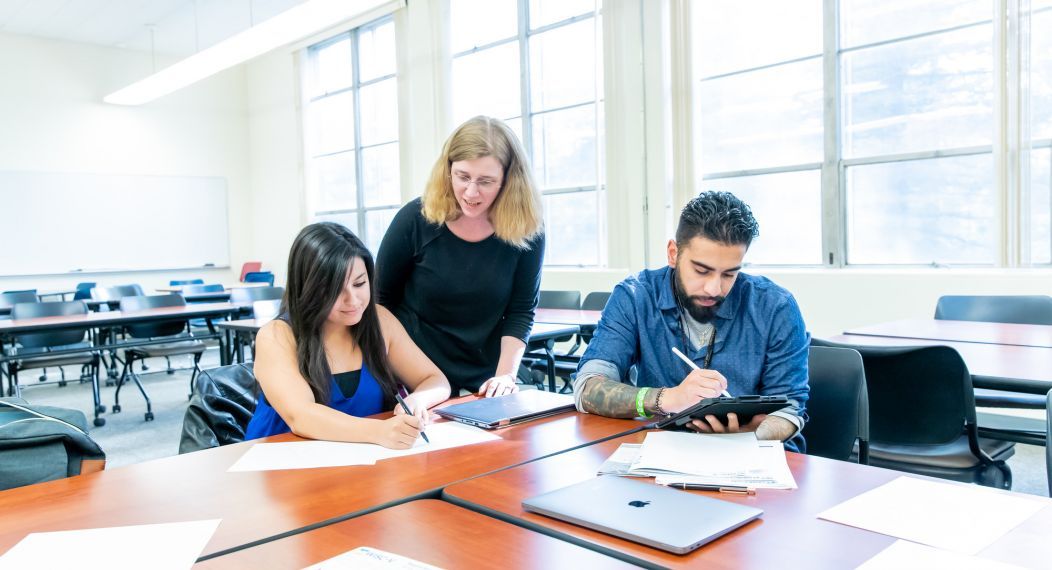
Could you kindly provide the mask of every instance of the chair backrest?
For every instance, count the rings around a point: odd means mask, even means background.
[[[190,403],[185,413],[179,448],[180,454],[243,441],[246,429],[256,406],[258,391],[251,363],[230,365],[203,371],[196,378]]]
[[[226,290],[222,284],[195,284],[193,285],[188,285],[183,287],[182,292],[183,295],[192,295],[206,293],[220,293]]]
[[[13,290],[4,291],[3,294],[14,293],[27,293],[31,294],[35,296],[37,293],[37,289],[33,288],[35,289]]]
[[[1052,297],[1040,295],[991,295],[989,296],[943,296],[939,298],[935,313],[935,319],[1047,325],[1052,325]]]
[[[115,300],[120,300],[128,296],[143,296],[144,292],[139,284],[131,284],[129,285],[121,285],[109,287],[96,287],[91,290],[93,300],[106,301]]]
[[[851,459],[856,440],[859,444],[859,463],[865,463],[869,436],[869,418],[865,371],[861,355],[853,349],[814,346],[810,348],[808,364],[810,395],[807,405],[808,421],[803,432],[806,441],[808,454],[839,460]]]
[[[73,300],[87,300],[91,298],[92,289],[96,287],[96,282],[81,282],[76,285]]]
[[[204,280],[200,278],[195,279],[179,280],[170,280],[169,283],[170,286],[195,285],[204,283]]]
[[[581,295],[579,291],[574,291],[542,290],[539,297],[538,308],[565,309],[570,309],[577,310],[581,308]]]
[[[156,321],[126,325],[125,330],[131,337],[144,338],[168,336],[179,334],[186,328],[188,319],[183,318],[174,320]],[[129,296],[121,298],[120,307],[121,312],[132,312],[165,307],[181,307],[186,306],[186,302],[180,295],[174,294],[166,295],[138,296]]]
[[[95,441],[87,434],[87,423],[84,413],[78,410],[47,406],[31,405],[18,398],[0,398],[0,489],[7,489],[102,470],[105,464],[105,454]]]
[[[269,272],[249,272],[245,274],[243,281],[246,282],[264,282],[273,287],[274,277],[273,273],[268,271]]]
[[[869,400],[870,440],[872,444],[912,445],[943,444],[956,440],[965,430],[973,438],[976,433],[976,417],[973,388],[970,374],[962,358],[953,348],[945,346],[881,347],[839,344],[812,338],[812,346],[828,346],[856,349],[862,357]]]
[[[81,315],[85,314],[89,311],[84,301],[79,300],[64,302],[36,302],[16,304],[12,309],[12,319],[23,319],[58,316]],[[82,342],[89,327],[77,330],[54,330],[46,332],[18,334],[16,339],[24,348],[33,348],[52,347]]]
[[[589,293],[584,299],[581,304],[581,309],[586,310],[603,310],[612,293],[610,292],[598,291]]]
[[[35,292],[21,291],[23,292],[10,292],[0,293],[0,308],[10,309],[14,307],[14,305],[24,303],[37,303],[39,300]]]
[[[241,282],[246,282],[246,274],[253,272],[259,272],[262,267],[262,263],[257,261],[252,261],[243,263],[240,279]]]
[[[254,301],[252,304],[253,318],[260,320],[271,320],[277,317],[280,312],[281,303],[281,299],[271,299],[267,300]]]
[[[1046,471],[1050,497],[1052,497],[1052,390],[1050,390],[1046,397]]]
[[[284,287],[266,286],[258,287],[236,287],[231,290],[230,302],[234,304],[244,305],[248,305],[256,301],[267,300],[281,300],[284,293]]]

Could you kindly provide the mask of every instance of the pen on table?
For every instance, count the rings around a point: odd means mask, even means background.
[[[397,401],[401,406],[406,414],[412,416],[413,414],[412,410],[408,406],[405,401],[399,393],[395,391],[395,396]],[[429,439],[421,428],[421,436],[425,442],[430,443]]]
[[[716,491],[722,493],[754,495],[757,494],[755,488],[743,486],[733,486],[708,484],[676,483],[672,483],[668,486],[688,490],[693,490]]]
[[[684,354],[676,347],[672,347],[672,351],[675,355],[681,359],[690,367],[694,370],[700,370],[700,368],[689,358]],[[728,391],[724,390],[722,392],[722,396],[727,397],[731,397]]]

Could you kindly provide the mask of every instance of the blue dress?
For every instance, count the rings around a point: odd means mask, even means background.
[[[329,407],[356,417],[363,417],[383,412],[383,393],[378,383],[363,364],[357,388],[349,398],[345,396],[335,378],[331,379]],[[262,393],[253,415],[246,429],[245,441],[290,432],[290,428],[266,399]]]

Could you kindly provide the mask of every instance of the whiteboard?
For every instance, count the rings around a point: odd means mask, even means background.
[[[230,266],[226,179],[213,177],[107,175],[62,173],[0,172],[0,276],[12,276],[192,268]]]

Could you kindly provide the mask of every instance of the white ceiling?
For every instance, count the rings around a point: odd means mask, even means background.
[[[0,0],[0,32],[145,51],[151,51],[151,28],[156,53],[177,56],[187,56],[305,1],[301,0]]]

